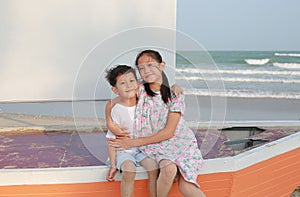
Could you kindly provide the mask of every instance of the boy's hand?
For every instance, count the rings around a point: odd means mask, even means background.
[[[183,94],[183,89],[179,86],[176,84],[174,84],[171,88],[172,94],[173,92],[176,96],[177,97]]]
[[[117,171],[116,167],[110,167],[110,168],[107,174],[106,179],[106,180],[110,182],[115,181],[115,179],[114,178]]]

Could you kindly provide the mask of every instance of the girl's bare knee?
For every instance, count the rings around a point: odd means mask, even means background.
[[[173,180],[175,177],[177,173],[177,167],[174,163],[167,160],[164,160],[160,162],[160,172],[164,177],[173,181]]]

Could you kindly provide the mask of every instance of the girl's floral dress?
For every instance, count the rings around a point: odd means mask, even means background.
[[[180,172],[186,181],[191,182],[199,186],[196,181],[198,175],[203,164],[202,156],[197,144],[197,141],[193,132],[193,131],[186,126],[182,117],[185,108],[184,101],[184,96],[174,97],[169,102],[167,105],[163,102],[160,92],[155,92],[158,94],[153,97],[148,96],[143,85],[141,85],[138,94],[138,102],[136,108],[134,124],[134,137],[143,137],[151,135],[151,134],[159,131],[165,127],[169,112],[181,112],[181,117],[176,129],[173,137],[167,140],[153,144],[142,146],[138,148],[148,156],[154,159],[158,162],[163,159],[169,160],[175,163],[179,169]]]

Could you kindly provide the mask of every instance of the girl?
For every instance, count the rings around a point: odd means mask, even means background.
[[[137,146],[143,152],[148,156],[156,160],[160,168],[160,172],[157,184],[157,191],[158,197],[167,196],[172,186],[173,181],[177,173],[177,167],[179,170],[179,190],[185,197],[205,196],[203,192],[200,190],[196,180],[203,162],[202,156],[197,144],[193,131],[186,126],[182,117],[184,109],[184,104],[183,95],[176,97],[172,95],[169,86],[168,80],[163,70],[164,70],[166,65],[161,56],[157,51],[151,50],[146,50],[138,54],[135,63],[145,84],[140,86],[138,94],[138,102],[136,106],[134,125],[134,135],[135,139],[123,138],[113,139],[110,141],[111,145],[117,148],[126,149]]]

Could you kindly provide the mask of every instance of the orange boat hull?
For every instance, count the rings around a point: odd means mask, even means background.
[[[199,175],[198,180],[202,189],[208,197],[231,196],[229,197],[252,196],[260,197],[269,196],[289,196],[294,190],[300,182],[300,158],[300,148],[298,148],[264,161],[235,172],[222,172]],[[64,184],[43,184],[7,186],[0,186],[0,197],[18,197],[22,196],[27,197],[37,196],[50,197],[95,197],[120,196],[120,181],[114,182],[96,182],[86,183]],[[135,185],[135,196],[144,196],[147,192],[147,180],[136,180]],[[178,190],[177,184],[174,184],[169,196],[172,197],[182,196]]]

